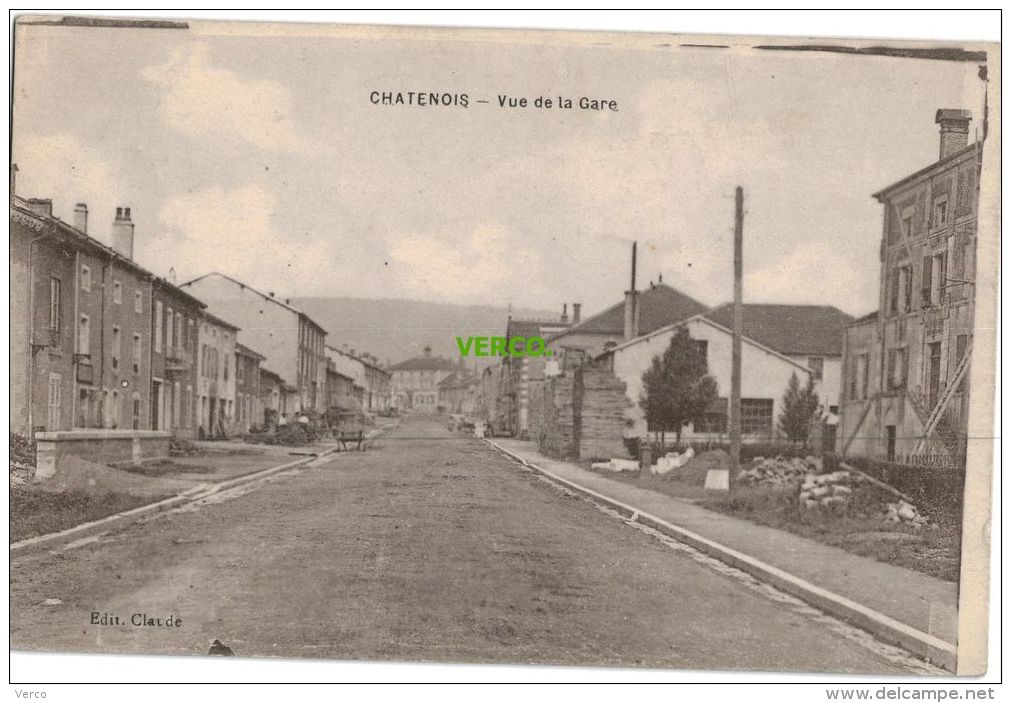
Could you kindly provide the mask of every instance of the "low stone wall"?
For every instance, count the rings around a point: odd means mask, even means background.
[[[44,478],[56,475],[63,457],[74,456],[94,462],[111,463],[139,464],[145,461],[168,457],[170,436],[169,432],[143,430],[102,430],[83,429],[75,430],[36,433],[35,437],[37,449],[37,477]]]

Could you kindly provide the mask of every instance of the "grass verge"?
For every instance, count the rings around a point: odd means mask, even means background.
[[[23,486],[11,486],[9,495],[10,515],[10,543],[33,537],[60,531],[163,499],[170,496],[138,496],[122,493],[106,493],[98,494],[75,490],[60,492],[37,491]]]

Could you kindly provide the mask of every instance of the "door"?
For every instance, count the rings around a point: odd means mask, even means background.
[[[886,426],[887,459],[890,463],[895,460],[896,444],[896,426]]]
[[[929,408],[932,410],[937,403],[940,377],[941,357],[941,342],[929,343],[928,398]]]
[[[162,399],[161,390],[161,383],[157,381],[152,382],[151,405],[151,429],[158,430],[162,429],[160,413]]]

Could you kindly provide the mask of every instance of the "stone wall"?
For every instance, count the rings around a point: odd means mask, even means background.
[[[168,458],[170,433],[161,431],[137,430],[71,430],[67,431],[36,433],[37,455],[37,477],[44,478],[53,476],[59,471],[61,460],[68,456],[75,456],[94,462],[114,464],[138,464],[155,459]]]

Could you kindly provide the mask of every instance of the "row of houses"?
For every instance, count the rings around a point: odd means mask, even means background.
[[[181,284],[153,274],[134,260],[135,227],[129,207],[117,207],[107,246],[89,232],[87,204],[76,205],[71,223],[54,216],[51,199],[20,198],[15,191],[17,167],[12,165],[10,211],[10,358],[11,362],[10,431],[24,435],[67,430],[161,430],[183,438],[230,435],[265,425],[272,416],[320,413],[339,403],[341,373],[349,380],[347,395],[359,401],[358,410],[375,413],[389,409],[391,386],[389,373],[371,355],[342,352],[326,344],[326,330],[287,301],[257,290],[222,273],[212,273]]]
[[[741,414],[744,441],[781,440],[777,424],[790,376],[812,380],[821,404],[816,416],[825,448],[894,460],[925,461],[938,457],[957,463],[964,452],[969,398],[968,369],[972,338],[980,144],[968,144],[970,114],[962,110],[939,110],[940,146],[937,161],[875,194],[885,211],[880,251],[872,253],[880,259],[880,309],[856,319],[829,305],[743,304]],[[708,371],[718,384],[719,398],[701,422],[684,427],[683,437],[690,441],[723,440],[727,438],[733,331],[733,305],[727,304],[712,309],[660,280],[636,291],[633,260],[632,284],[622,301],[583,321],[577,304],[571,323],[563,311],[561,320],[508,320],[506,337],[545,337],[551,357],[506,357],[500,367],[487,367],[475,382],[476,412],[494,431],[539,440],[566,451],[574,442],[602,453],[623,451],[624,439],[652,433],[639,406],[643,374],[679,329],[686,328],[706,359]]]

